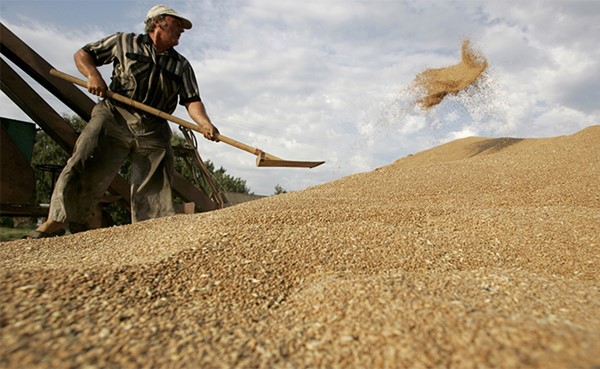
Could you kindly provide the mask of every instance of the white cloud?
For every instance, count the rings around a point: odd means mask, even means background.
[[[585,111],[599,111],[598,103],[600,100],[600,72],[600,62],[598,61],[600,57],[600,52],[584,52],[570,49],[564,46],[552,48],[550,52],[552,65],[540,71],[538,89],[543,97],[551,103],[561,104]]]
[[[531,124],[529,128],[531,131],[536,132],[536,137],[553,137],[580,130],[591,125],[598,124],[598,121],[588,115],[576,110],[563,106],[554,106],[540,114]],[[569,128],[567,132],[565,132],[565,128]]]

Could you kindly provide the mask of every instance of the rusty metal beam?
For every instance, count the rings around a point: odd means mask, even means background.
[[[38,217],[48,217],[49,208],[40,206],[28,205],[22,205],[6,204],[0,203],[0,216],[5,216]]]
[[[53,67],[44,59],[15,35],[6,27],[0,22],[0,52],[55,96],[84,120],[88,122],[91,116],[91,111],[95,104],[86,94],[72,84],[68,82],[51,75],[50,71]]]
[[[3,92],[25,113],[68,153],[72,152],[77,138],[77,134],[73,128],[36,93],[10,66],[4,59],[0,58],[0,68],[2,72],[0,80],[0,86]],[[118,174],[111,184],[109,190],[113,193],[117,194],[121,197],[123,205],[129,207],[130,191],[129,183]]]
[[[174,171],[173,180],[173,190],[177,193],[187,201],[194,202],[197,210],[204,211],[208,211],[215,210],[220,207],[214,202],[203,192],[198,190],[193,184],[180,174]]]
[[[71,153],[75,144],[77,138],[77,134],[73,128],[43,100],[3,58],[0,58],[0,68],[3,72],[0,76],[0,85],[3,92],[26,114],[68,153]]]

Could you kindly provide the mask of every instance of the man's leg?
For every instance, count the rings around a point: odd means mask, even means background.
[[[171,184],[172,180],[173,166],[173,152],[169,143],[152,140],[142,140],[138,149],[131,155],[132,167],[132,171],[131,180],[132,184],[131,193],[132,202],[131,206],[132,216],[132,222],[136,222],[149,219],[173,215],[175,214],[173,203]]]
[[[172,173],[172,158],[168,157],[166,150],[160,149],[148,154],[138,152],[132,155],[131,194],[131,219],[133,223],[149,219],[158,218],[176,214],[173,205],[173,197],[171,189]]]
[[[129,145],[132,140],[132,136],[129,131],[116,121],[112,111],[105,103],[101,102],[94,108],[91,119],[84,129],[77,141],[74,152],[58,178],[52,197],[48,221],[38,228],[41,232],[43,228],[52,229],[57,227],[56,223],[77,223],[84,224],[94,208],[109,186],[130,151]]]

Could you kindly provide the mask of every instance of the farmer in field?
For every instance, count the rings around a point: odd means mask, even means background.
[[[48,220],[29,234],[26,238],[37,238],[50,237],[64,234],[63,224],[68,223],[72,232],[82,230],[91,212],[97,205],[125,160],[129,158],[132,164],[131,181],[131,206],[132,222],[165,216],[174,215],[171,186],[174,159],[170,144],[171,132],[167,121],[109,99],[103,99],[93,109],[91,119],[79,137],[72,155],[58,179],[52,196]],[[113,68],[110,90],[170,114],[174,111],[178,103],[185,106],[189,115],[205,132],[205,138],[215,141],[219,132],[208,116],[199,94],[199,90],[193,69],[188,61],[174,49],[184,31],[192,27],[191,22],[167,6],[159,5],[150,8],[145,21],[146,34],[118,33],[86,45],[75,53],[75,62],[78,69],[87,79],[88,92],[104,98],[108,87],[97,68],[102,65],[113,64]]]

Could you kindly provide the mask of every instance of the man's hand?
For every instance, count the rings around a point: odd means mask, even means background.
[[[107,85],[98,70],[94,63],[93,59],[90,54],[83,50],[84,49],[80,49],[74,54],[74,58],[76,66],[81,73],[88,78],[87,83],[87,88],[89,92],[93,94],[104,98],[108,89]]]
[[[204,130],[203,136],[207,139],[211,140],[212,141],[219,141],[217,135],[218,137],[219,132],[217,128],[211,123],[210,122],[208,127],[202,127]]]
[[[207,139],[218,142],[219,131],[212,123],[206,112],[204,105],[201,101],[194,101],[185,105],[191,118],[200,126],[203,131],[203,136]]]
[[[99,75],[93,75],[89,78],[88,79],[87,84],[87,88],[89,92],[95,95],[102,97],[106,97],[106,92],[108,88],[103,78],[98,74]]]

